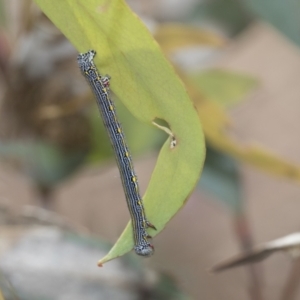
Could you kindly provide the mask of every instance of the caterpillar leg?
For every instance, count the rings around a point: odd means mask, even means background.
[[[148,221],[145,222],[147,227],[149,228],[149,227],[155,230],[157,230],[155,226],[151,223]]]
[[[111,77],[108,75],[104,75],[106,76],[101,77],[101,81],[104,87],[108,88],[109,90],[110,82]]]

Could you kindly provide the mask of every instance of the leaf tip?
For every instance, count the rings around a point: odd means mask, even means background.
[[[99,267],[103,267],[103,265],[101,261],[102,260],[98,261],[97,266]]]

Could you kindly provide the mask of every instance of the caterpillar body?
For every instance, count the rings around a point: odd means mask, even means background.
[[[122,128],[117,118],[115,106],[109,95],[109,89],[110,79],[109,75],[101,76],[94,63],[93,59],[96,54],[94,50],[87,51],[89,52],[79,54],[77,59],[80,70],[88,82],[94,93],[101,116],[108,133],[115,155],[120,174],[125,195],[132,222],[134,242],[135,246],[134,247],[136,254],[143,256],[151,256],[154,252],[154,248],[149,240],[151,237],[147,232],[148,227],[155,229],[157,228],[149,222],[146,217],[142,199],[140,195],[137,177],[134,171],[132,160],[129,151]]]

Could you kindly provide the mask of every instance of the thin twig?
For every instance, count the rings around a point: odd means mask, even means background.
[[[234,223],[234,228],[240,244],[242,251],[249,251],[253,246],[252,237],[248,221],[244,213],[239,212],[233,217]],[[251,300],[264,300],[262,289],[263,291],[263,287],[262,282],[263,282],[261,266],[255,264],[246,267],[249,275],[249,294]]]
[[[296,299],[297,293],[299,287],[300,281],[300,258],[297,258],[293,263],[293,265],[291,267],[290,273],[288,277],[284,286],[282,294],[280,299],[283,300],[292,300]]]

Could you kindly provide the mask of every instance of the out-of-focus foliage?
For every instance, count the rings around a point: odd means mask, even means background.
[[[300,45],[300,36],[299,32],[300,24],[300,2],[297,0],[243,0],[246,6],[256,14],[269,22],[280,30],[288,37],[297,44]]]
[[[160,281],[158,281],[155,287],[156,289],[154,293],[153,294],[153,299],[162,300],[168,299],[173,300],[191,300],[191,298],[189,297],[179,289],[175,282],[173,278],[166,274],[161,274]]]
[[[199,1],[197,9],[195,9],[191,17],[192,20],[199,22],[214,22],[218,24],[228,32],[234,35],[235,34],[241,32],[252,21],[257,17],[259,17],[269,22],[276,27],[288,37],[299,45],[300,41],[299,29],[300,25],[299,17],[300,15],[300,4],[298,0],[212,0]]]
[[[198,91],[193,88],[193,97],[198,110],[199,116],[202,122],[207,142],[213,147],[242,161],[250,164],[260,169],[272,174],[296,180],[300,180],[300,167],[283,159],[269,151],[262,146],[245,144],[233,138],[228,131],[230,123],[230,119],[221,106],[216,103],[203,98],[197,93],[201,92],[200,88]]]
[[[197,8],[193,12],[190,18],[194,21],[211,23],[214,22],[218,25],[217,27],[221,28],[230,34],[234,35],[242,31],[253,19],[252,13],[245,7],[244,3],[240,0],[204,0],[199,2]]]
[[[3,26],[5,23],[5,18],[4,7],[3,2],[4,1],[0,0],[0,26]]]
[[[58,183],[75,170],[79,164],[81,164],[85,159],[86,153],[81,151],[75,151],[70,155],[67,156],[63,150],[49,143],[40,141],[16,141],[0,143],[0,157],[8,160],[12,158],[12,163],[15,163],[18,167],[22,168],[26,175],[32,178],[34,178],[37,185],[42,187],[53,186]]]
[[[82,165],[90,148],[88,119],[83,109],[86,105],[85,97],[80,86],[79,75],[74,72],[75,51],[65,39],[61,39],[62,35],[31,2],[25,1],[15,6],[6,1],[7,20],[5,28],[0,33],[0,73],[1,81],[0,100],[1,104],[0,117],[0,158],[6,162],[12,162],[22,169],[33,182],[39,193],[40,204],[50,208],[52,204],[51,193],[54,187],[72,174]],[[19,17],[15,23],[13,20],[13,8],[20,9]]]
[[[163,24],[158,27],[153,35],[165,53],[170,54],[175,50],[182,49],[188,47],[203,45],[208,45],[212,47],[220,47],[224,45],[225,41],[221,36],[212,33],[206,30],[202,30],[202,29],[198,27],[185,25],[177,23],[166,23],[168,24]]]
[[[236,160],[229,156],[208,146],[207,151],[206,158],[201,178],[198,186],[205,189],[215,196],[214,199],[221,201],[224,206],[229,208],[233,212],[237,213],[241,211],[243,203],[239,170],[239,165]]]
[[[213,101],[215,101],[224,107],[232,106],[243,100],[247,94],[256,88],[259,82],[254,78],[250,76],[244,74],[240,74],[224,70],[213,69],[205,71],[196,73],[191,75],[191,78],[195,85],[197,85],[203,96]]]

